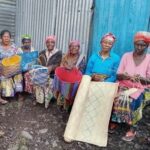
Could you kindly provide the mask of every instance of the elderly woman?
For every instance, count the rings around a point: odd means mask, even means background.
[[[52,82],[54,77],[54,73],[57,66],[58,67],[60,65],[62,58],[62,52],[60,51],[56,48],[55,49],[56,37],[52,35],[47,37],[45,42],[46,44],[47,49],[46,47],[46,49],[40,52],[39,57],[39,64],[48,68],[48,70],[50,78],[48,85],[44,87],[36,86],[35,85],[35,90],[36,100],[40,102],[42,98],[45,102],[45,107],[47,108],[50,101],[53,96],[51,89],[52,91]]]
[[[3,97],[12,97],[14,96],[16,92],[22,92],[22,75],[20,74],[18,75],[11,77],[13,78],[9,78],[3,77],[1,75],[1,93]],[[0,50],[0,60],[2,60],[4,58],[12,56],[16,54],[20,53],[15,45],[11,43],[11,35],[10,31],[6,30],[2,30],[0,35],[1,39]],[[0,99],[0,103],[4,104],[8,102],[6,101],[4,101],[1,97]]]
[[[118,97],[115,99],[114,104],[112,116],[112,121],[120,123],[127,123],[130,127],[129,131],[126,134],[122,139],[126,141],[132,141],[134,138],[136,134],[135,130],[133,127],[142,117],[142,112],[144,101],[144,90],[150,86],[150,55],[146,53],[147,51],[148,45],[150,42],[150,34],[145,32],[139,32],[135,35],[134,40],[134,51],[132,52],[125,53],[122,58],[120,65],[117,72],[117,76],[119,84],[119,86]]]
[[[107,146],[107,134],[110,117],[114,98],[117,92],[118,84],[112,82],[116,82],[116,74],[120,59],[118,55],[117,55],[111,51],[116,39],[112,33],[108,33],[104,35],[100,41],[101,46],[101,50],[91,56],[88,62],[86,70],[85,75],[83,75],[75,98],[75,102],[69,118],[64,136],[65,142],[71,142],[71,140],[77,140],[99,145]]]
[[[114,82],[116,81],[116,73],[119,63],[119,57],[115,53],[111,52],[111,48],[112,48],[114,43],[115,43],[116,38],[115,37],[112,33],[107,33],[109,34],[104,35],[100,42],[101,44],[102,50],[101,50],[97,53],[92,55],[89,60],[88,63],[86,70],[86,75],[90,75],[91,76],[93,81],[97,81]]]
[[[59,108],[64,108],[65,110],[70,111],[72,106],[77,89],[82,76],[82,73],[80,72],[84,72],[85,64],[85,57],[80,52],[80,44],[78,41],[74,40],[69,43],[69,49],[66,55],[64,55],[64,56],[61,63],[61,67],[58,67],[55,72],[55,79],[53,83],[54,83],[54,87],[55,95],[57,99],[57,104],[61,107]]]

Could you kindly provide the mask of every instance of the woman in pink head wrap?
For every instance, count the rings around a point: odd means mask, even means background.
[[[101,46],[101,50],[99,51],[95,54],[95,53],[90,57],[87,65],[86,72],[85,74],[91,76],[93,81],[99,81],[115,82],[116,78],[116,71],[118,67],[120,58],[115,53],[111,52],[111,50],[114,44],[116,39],[114,35],[112,33],[108,33],[104,35],[100,41]]]
[[[39,64],[48,68],[49,74],[50,79],[49,82],[46,87],[43,88],[43,87],[36,86],[35,90],[36,94],[37,95],[41,94],[42,96],[43,94],[44,100],[48,103],[50,101],[53,96],[52,91],[52,87],[51,87],[54,76],[55,69],[60,65],[62,57],[62,51],[58,50],[55,46],[56,41],[56,37],[53,35],[51,35],[47,37],[45,41],[46,45],[46,49],[44,49],[44,50],[40,52],[39,57]],[[45,107],[48,107],[48,104],[45,103]],[[36,97],[36,99],[39,99],[39,96]]]
[[[84,70],[85,65],[84,63],[85,57],[82,56],[84,55],[80,55],[80,45],[79,41],[75,40],[74,40],[70,42],[69,45],[69,49],[67,53],[63,58],[61,64],[61,66],[65,66],[66,68],[71,69],[74,67],[76,67],[81,71],[83,72]],[[80,56],[80,61],[79,59]],[[79,61],[81,62],[78,62]]]
[[[57,104],[61,107],[59,108],[63,108],[68,111],[69,111],[73,103],[73,102],[77,88],[82,76],[82,72],[84,71],[85,63],[85,58],[84,56],[80,54],[80,44],[78,41],[74,40],[69,43],[69,49],[66,55],[64,55],[64,56],[61,63],[61,67],[58,67],[55,72],[56,75],[54,81],[54,90],[56,94],[55,93],[57,100]],[[62,88],[59,88],[60,87]]]
[[[130,129],[122,139],[126,141],[132,141],[134,138],[136,134],[134,126],[142,117],[142,113],[143,107],[145,104],[146,93],[149,91],[150,83],[150,54],[147,54],[147,49],[150,42],[150,33],[146,32],[137,32],[134,38],[134,51],[132,52],[125,53],[122,58],[120,65],[117,72],[117,78],[119,83],[119,87],[118,96],[114,101],[114,105],[112,115],[112,121],[120,123],[125,123],[129,125]],[[116,127],[113,123],[111,126],[112,128]]]

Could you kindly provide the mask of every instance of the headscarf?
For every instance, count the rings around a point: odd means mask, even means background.
[[[45,42],[47,43],[49,40],[55,42],[56,42],[56,36],[55,35],[51,35],[47,37],[46,38]]]
[[[106,34],[102,37],[101,42],[105,39],[108,39],[113,41],[114,43],[116,40],[116,39],[115,35],[111,33],[108,33]]]
[[[78,46],[80,49],[80,42],[77,40],[74,40],[70,41],[69,45],[68,54],[70,54],[70,46]]]
[[[79,50],[76,56],[75,54],[72,58],[70,51],[70,46],[78,46],[80,49],[80,42],[76,40],[73,40],[69,42],[69,48],[67,54],[63,57],[61,65],[64,66],[65,66],[66,61],[68,64],[76,64],[77,61],[79,57],[80,53]]]
[[[24,34],[20,37],[22,37],[22,41],[24,39],[30,39],[31,41],[31,35],[27,34]]]
[[[72,46],[76,46],[80,47],[80,42],[77,40],[72,40],[71,42],[70,40],[69,47]]]
[[[140,31],[136,33],[134,37],[134,42],[140,41],[141,40],[148,44],[150,44],[150,32],[142,31]]]

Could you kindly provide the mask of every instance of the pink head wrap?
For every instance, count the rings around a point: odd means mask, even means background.
[[[80,42],[77,40],[72,40],[71,42],[70,40],[69,47],[72,46],[78,46],[80,49]],[[68,54],[70,54],[70,48],[68,51]]]
[[[134,42],[136,42],[141,40],[145,42],[146,43],[150,44],[150,32],[140,31],[136,33],[134,37]]]
[[[56,42],[56,37],[57,36],[51,35],[47,37],[46,38],[45,42],[46,42],[50,40]]]
[[[72,46],[79,46],[80,48],[80,42],[76,40],[72,40],[71,42],[70,40],[69,47]]]
[[[109,39],[113,41],[114,43],[116,39],[115,35],[111,34],[113,33],[108,33],[106,34],[102,37],[101,42],[105,39]]]

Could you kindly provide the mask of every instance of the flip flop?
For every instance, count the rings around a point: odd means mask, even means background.
[[[1,99],[0,98],[0,103],[3,104],[3,105],[8,103],[8,101]]]
[[[118,128],[118,124],[114,123],[110,123],[110,127],[109,128],[108,133],[113,134],[116,130]]]
[[[136,136],[136,132],[130,131],[128,131],[125,136],[122,137],[122,140],[129,142],[133,140],[134,140],[135,136]]]

